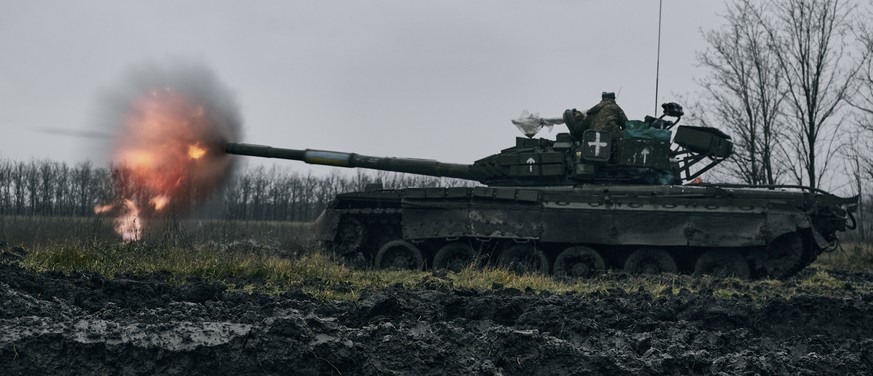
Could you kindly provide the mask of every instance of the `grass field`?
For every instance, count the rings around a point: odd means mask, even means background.
[[[822,255],[811,267],[792,279],[749,281],[680,275],[632,276],[617,272],[576,280],[534,275],[518,275],[496,268],[476,269],[470,268],[459,273],[368,270],[350,270],[315,247],[308,224],[269,222],[192,221],[166,221],[156,226],[139,242],[120,243],[112,232],[111,223],[100,219],[0,218],[0,232],[10,244],[23,244],[28,251],[23,258],[12,260],[27,269],[35,271],[94,272],[111,278],[121,274],[169,273],[179,284],[192,277],[224,284],[236,290],[276,293],[297,288],[318,298],[344,300],[356,299],[362,291],[400,285],[407,288],[470,289],[483,291],[498,288],[508,288],[535,293],[609,294],[619,292],[646,291],[654,297],[683,293],[704,293],[727,298],[746,296],[753,299],[810,294],[847,297],[873,290],[873,282],[860,281],[849,286],[835,275],[868,270],[873,266],[873,247],[865,244],[846,244],[836,251]]]
[[[298,253],[313,246],[309,223],[287,222],[215,220],[208,220],[163,218],[149,223],[148,229],[142,233],[143,244],[150,244],[149,247],[182,248],[211,247],[221,249],[237,248],[244,249],[263,248],[283,251],[285,253]],[[0,240],[27,248],[65,247],[78,246],[88,248],[103,248],[110,244],[120,243],[121,238],[114,230],[114,223],[110,218],[102,217],[87,218],[67,217],[44,217],[0,216]]]

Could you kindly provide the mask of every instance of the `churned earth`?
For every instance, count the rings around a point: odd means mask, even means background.
[[[839,298],[801,294],[790,297],[752,298],[744,293],[727,297],[679,289],[654,298],[648,293],[617,290],[607,293],[557,295],[503,288],[480,291],[425,284],[414,288],[393,287],[363,293],[358,301],[323,301],[295,290],[278,295],[230,291],[221,285],[197,279],[171,283],[169,274],[120,275],[110,280],[95,274],[33,273],[9,263],[0,264],[0,374],[5,375],[297,375],[437,375],[452,374],[519,375],[605,374],[618,375],[756,374],[765,375],[873,375],[873,294],[866,292]],[[846,289],[873,280],[873,273],[835,273]]]

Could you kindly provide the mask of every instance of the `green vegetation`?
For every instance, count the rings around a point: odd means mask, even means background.
[[[655,298],[678,294],[704,294],[722,298],[747,297],[752,300],[810,294],[847,298],[873,291],[873,282],[849,282],[839,279],[842,267],[839,254],[831,254],[799,276],[785,281],[771,280],[752,281],[679,275],[631,276],[620,273],[611,273],[584,279],[562,279],[536,275],[516,275],[508,271],[494,268],[469,268],[458,273],[369,270],[355,270],[347,268],[319,251],[291,257],[254,247],[221,250],[208,247],[176,247],[147,242],[135,242],[126,244],[100,245],[59,244],[32,248],[18,263],[24,268],[35,271],[94,272],[111,278],[122,273],[145,274],[160,272],[170,273],[172,282],[183,283],[192,276],[223,284],[235,290],[273,294],[297,288],[317,298],[336,300],[355,300],[365,290],[385,288],[397,285],[410,289],[469,289],[484,291],[500,288],[509,288],[531,293],[574,293],[582,295],[612,295],[634,292],[646,292]],[[868,246],[858,256],[871,260],[872,251]]]

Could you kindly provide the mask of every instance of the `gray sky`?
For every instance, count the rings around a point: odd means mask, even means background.
[[[235,91],[244,118],[242,141],[294,148],[315,148],[384,156],[403,156],[466,163],[511,146],[521,133],[509,122],[524,110],[557,117],[567,108],[587,109],[598,101],[602,91],[615,91],[629,118],[640,118],[654,111],[658,0],[569,1],[256,1],[0,1],[0,157],[22,160],[47,158],[75,162],[90,159],[102,162],[107,141],[38,132],[45,127],[94,132],[102,94],[125,79],[125,72],[137,65],[193,59],[212,68],[224,84]],[[699,30],[719,26],[722,1],[664,0],[659,104],[698,89],[692,80],[705,74],[695,67],[695,53],[704,47]],[[281,166],[303,170],[310,167],[289,161]],[[539,136],[555,137],[544,130]]]

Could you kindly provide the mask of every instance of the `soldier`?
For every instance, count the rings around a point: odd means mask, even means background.
[[[602,92],[602,101],[587,111],[585,116],[581,123],[584,130],[590,129],[609,132],[614,142],[621,140],[623,133],[623,126],[628,120],[624,112],[616,102],[614,93],[608,92]],[[574,130],[571,129],[571,135]]]

